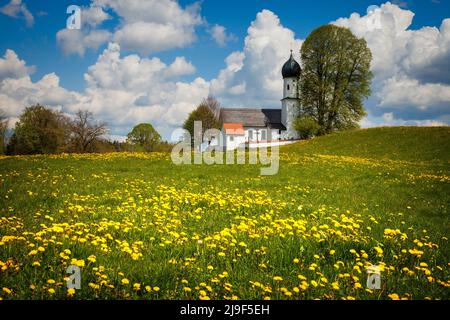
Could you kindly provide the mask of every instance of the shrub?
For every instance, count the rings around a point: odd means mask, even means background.
[[[294,125],[295,130],[297,130],[302,138],[310,138],[318,133],[320,129],[320,126],[315,119],[308,115],[303,115],[296,119]]]

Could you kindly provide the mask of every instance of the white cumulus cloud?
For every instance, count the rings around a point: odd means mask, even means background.
[[[198,3],[182,8],[177,1],[171,0],[149,0],[145,1],[125,0],[93,0],[94,5],[113,10],[121,18],[121,23],[114,33],[114,41],[120,44],[123,49],[135,51],[145,55],[152,53],[175,48],[181,48],[192,43],[196,40],[195,27],[202,23],[202,19],[200,15],[200,4]]]
[[[165,64],[158,58],[142,58],[136,54],[122,56],[120,45],[111,42],[93,65],[89,67],[85,75],[86,88],[83,92],[70,91],[60,86],[59,77],[53,73],[48,74],[34,83],[30,77],[31,68],[11,50],[7,51],[4,59],[0,59],[0,75],[5,75],[0,81],[0,106],[11,119],[18,117],[25,107],[38,103],[60,110],[67,114],[73,114],[80,109],[87,109],[93,112],[96,117],[108,123],[112,135],[124,136],[135,124],[143,122],[151,122],[163,135],[170,137],[171,130],[178,126],[183,122],[187,115],[209,92],[209,83],[201,78],[197,78],[190,82],[177,81],[178,77],[195,72],[195,67],[184,57],[177,57],[171,64]],[[4,61],[13,61],[16,67],[7,69],[2,68]]]
[[[27,66],[25,61],[19,59],[16,53],[12,50],[8,49],[5,53],[3,58],[0,58],[0,81],[7,78],[11,78],[15,79],[23,77],[33,72],[35,68],[32,66]]]
[[[0,8],[0,12],[11,17],[16,18],[23,18],[26,22],[27,26],[31,27],[34,23],[34,17],[30,11],[28,9],[25,3],[22,3],[22,0],[11,0],[9,3],[4,6]]]
[[[251,107],[279,107],[282,93],[282,82],[281,69],[283,64],[288,60],[290,53],[290,48],[294,49],[297,56],[302,43],[301,39],[296,39],[293,31],[283,26],[278,16],[268,10],[262,10],[248,28],[243,51],[230,54],[226,60],[226,68],[222,69],[217,77],[211,81],[211,93],[221,98],[226,106]]]
[[[237,38],[236,36],[227,32],[225,27],[221,25],[215,24],[208,31],[216,43],[221,47],[225,47],[227,43],[231,41],[235,41]]]
[[[90,7],[81,7],[81,29],[69,29],[65,28],[58,31],[56,35],[57,43],[65,55],[77,54],[83,57],[87,49],[97,50],[100,46],[109,41],[112,37],[112,33],[105,29],[97,29],[97,27],[112,17],[99,6],[91,5]]]

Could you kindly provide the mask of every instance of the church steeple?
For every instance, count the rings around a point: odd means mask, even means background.
[[[294,122],[300,112],[299,85],[299,81],[301,74],[301,68],[297,61],[293,58],[293,52],[291,49],[290,57],[288,61],[284,64],[282,69],[283,83],[283,93],[281,119],[283,124],[286,128],[284,135],[284,139],[297,139],[299,138],[298,134],[294,128]]]

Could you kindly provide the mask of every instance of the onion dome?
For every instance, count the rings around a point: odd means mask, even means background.
[[[291,49],[291,54],[289,60],[283,65],[282,70],[282,74],[283,78],[287,78],[294,77],[298,78],[300,76],[301,72],[301,68],[299,64],[294,58]]]

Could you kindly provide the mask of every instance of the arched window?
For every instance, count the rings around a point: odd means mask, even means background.
[[[288,92],[290,89],[290,85],[288,83],[287,88]]]

